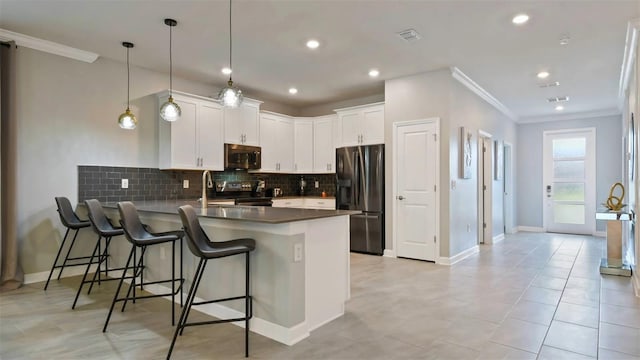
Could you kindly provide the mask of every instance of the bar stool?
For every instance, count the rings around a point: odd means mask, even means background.
[[[80,266],[90,264],[87,262],[74,262],[77,260],[83,260],[90,259],[92,256],[70,257],[71,251],[75,243],[77,235],[80,229],[91,226],[90,220],[81,220],[73,210],[71,203],[66,197],[55,197],[57,208],[61,222],[66,227],[66,231],[54,261],[44,288],[45,292],[46,291],[54,270],[55,268],[60,268],[57,278],[59,280],[65,267],[70,266]],[[62,265],[57,265],[60,256],[71,229],[74,230],[74,235],[63,262]],[[74,263],[67,264],[68,261],[72,261]]]
[[[88,263],[80,285],[77,291],[72,307],[74,310],[84,284],[91,283],[88,292],[89,295],[97,278],[99,284],[103,281],[109,281],[118,280],[118,278],[110,278],[102,279],[100,274],[104,273],[107,277],[109,272],[108,263],[108,247],[113,237],[123,235],[123,231],[121,227],[114,226],[109,218],[105,214],[101,204],[98,200],[94,199],[84,201],[88,211],[90,223],[94,231],[98,236],[90,262]],[[91,264],[97,263],[98,266],[91,280],[87,280],[87,276],[89,272]],[[104,237],[105,243],[104,250],[101,250],[101,241]],[[113,268],[112,270],[123,270],[124,268]],[[100,268],[104,262],[104,269]],[[93,262],[95,257],[98,262]]]
[[[120,301],[124,302],[121,311],[124,311],[128,300],[132,300],[150,298],[162,297],[171,295],[172,299],[171,307],[172,311],[172,325],[175,325],[175,308],[174,306],[176,294],[181,293],[182,287],[184,281],[183,274],[183,259],[182,240],[184,236],[184,232],[182,230],[157,233],[150,232],[146,226],[141,223],[137,210],[132,202],[119,202],[117,205],[121,218],[120,222],[124,231],[125,236],[132,246],[127,262],[116,291],[107,317],[102,332],[106,332],[115,304]],[[144,268],[144,255],[148,246],[153,245],[167,243],[172,242],[172,252],[171,279],[148,282],[144,282],[142,275]],[[171,293],[158,294],[141,296],[136,296],[135,290],[136,286],[136,278],[140,276],[141,280],[139,285],[141,289],[146,285],[166,283],[171,281]],[[131,281],[126,296],[122,298],[118,297],[128,269],[132,269]],[[180,242],[180,278],[175,278],[175,246],[178,239]],[[141,248],[140,258],[136,262],[136,248]],[[180,295],[180,305],[182,308],[184,298]],[[180,283],[176,289],[176,282]],[[133,290],[133,297],[130,296]]]
[[[241,321],[245,321],[245,358],[249,353],[249,321],[252,317],[252,298],[249,294],[250,268],[250,252],[255,250],[255,240],[248,238],[237,239],[221,242],[211,242],[201,227],[194,209],[188,204],[178,209],[188,239],[187,243],[190,250],[195,256],[200,258],[187,298],[186,305],[183,309],[166,359],[170,359],[178,334],[182,335],[184,328],[188,326],[192,326],[223,323]],[[200,302],[193,302],[207,263],[211,259],[221,258],[241,254],[246,254],[245,295]],[[227,319],[186,323],[192,306],[244,299],[245,305],[245,316],[240,318]]]

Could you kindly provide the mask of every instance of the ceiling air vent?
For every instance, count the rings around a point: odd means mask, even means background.
[[[561,84],[557,81],[554,82],[541,84],[539,84],[540,89],[541,88],[557,87]]]
[[[418,41],[421,37],[421,36],[416,30],[412,29],[408,29],[398,33],[398,34],[401,38],[407,42]]]
[[[560,97],[552,97],[547,99],[547,100],[549,103],[553,103],[564,102],[569,101],[569,97],[567,96],[564,96]]]

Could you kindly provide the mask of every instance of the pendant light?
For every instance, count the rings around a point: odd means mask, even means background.
[[[130,76],[129,53],[129,49],[134,47],[134,44],[129,42],[123,42],[122,45],[126,48],[127,60],[127,106],[126,111],[119,116],[118,121],[119,126],[124,129],[135,129],[137,124],[137,120],[134,114],[130,110],[129,102],[130,98],[130,92],[129,94],[130,86]]]
[[[222,89],[218,95],[218,99],[221,104],[226,107],[235,108],[239,106],[242,103],[243,99],[242,91],[233,85],[232,77],[230,72],[230,76],[227,84],[228,86]],[[232,63],[232,23],[231,0],[229,0],[229,68],[233,70]]]
[[[178,104],[175,103],[172,94],[172,28],[177,25],[177,21],[173,19],[164,19],[164,23],[170,28],[169,39],[170,75],[170,81],[169,96],[168,100],[161,106],[160,111],[160,116],[165,120],[171,122],[175,121],[179,119],[181,115],[181,109]]]

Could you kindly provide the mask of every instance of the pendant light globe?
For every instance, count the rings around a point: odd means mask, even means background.
[[[242,91],[233,85],[232,77],[230,72],[230,76],[226,86],[219,92],[218,96],[218,100],[222,106],[232,108],[236,108],[240,106],[243,100]],[[231,0],[229,0],[229,69],[233,69],[232,64],[232,5]]]
[[[130,74],[129,53],[129,49],[134,47],[134,44],[129,42],[123,42],[122,46],[126,48],[127,70],[127,107],[124,113],[119,116],[118,121],[119,126],[123,129],[131,130],[136,128],[137,124],[137,120],[135,116],[131,111],[129,106],[130,98]]]
[[[177,25],[177,21],[173,19],[164,19],[164,23],[168,26],[170,30],[169,35],[169,47],[170,69],[170,86],[169,90],[170,94],[168,100],[161,106],[160,110],[160,114],[161,118],[165,120],[170,122],[177,121],[181,116],[181,109],[179,105],[175,103],[172,94],[172,28]]]
[[[220,102],[224,107],[235,108],[239,107],[243,100],[242,91],[236,87],[233,86],[233,80],[228,80],[228,86],[222,89],[218,95],[218,98]]]
[[[130,110],[131,109],[127,108],[126,111],[119,116],[118,121],[119,126],[123,129],[132,130],[130,129],[135,129],[137,125],[137,120],[135,116]]]

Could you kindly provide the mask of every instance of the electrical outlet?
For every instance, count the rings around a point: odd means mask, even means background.
[[[128,179],[121,179],[121,188],[126,189],[129,187]]]
[[[294,244],[294,262],[301,262],[303,257],[303,244],[301,243],[296,243],[298,244]]]
[[[166,258],[166,252],[164,247],[160,247],[160,260],[165,260]]]
[[[183,187],[184,189],[188,189],[189,187],[189,181],[190,180],[187,179],[183,180]]]
[[[315,188],[319,188],[319,181],[315,181]]]

